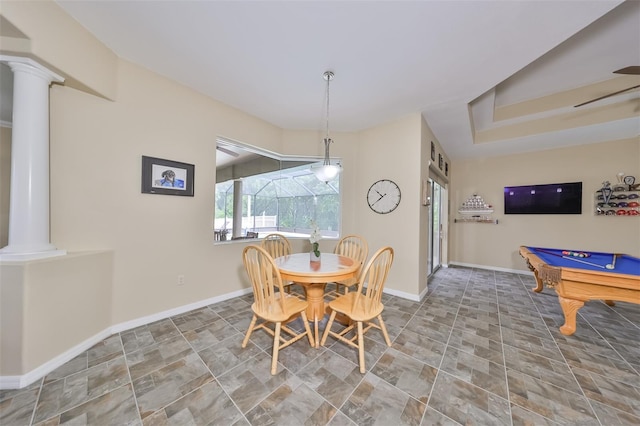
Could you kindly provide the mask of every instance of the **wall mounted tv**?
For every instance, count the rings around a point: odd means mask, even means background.
[[[573,182],[571,183],[566,183],[520,186],[516,186],[504,187],[504,210],[505,214],[582,214],[582,182]]]

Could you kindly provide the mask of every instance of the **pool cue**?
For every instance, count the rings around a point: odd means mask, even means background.
[[[562,258],[586,264],[592,266],[602,268],[604,269],[606,267],[601,265],[589,262],[584,261],[577,258],[566,256],[562,256]]]
[[[564,256],[542,249],[534,249],[537,251],[548,254],[559,257],[564,257]]]
[[[602,268],[604,269],[605,267],[601,265],[590,262],[585,261],[574,257],[561,255],[548,251],[541,249],[535,249],[538,251],[555,256],[564,258],[570,260],[586,264],[592,266]]]

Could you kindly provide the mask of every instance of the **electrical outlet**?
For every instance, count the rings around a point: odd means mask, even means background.
[[[184,285],[185,283],[185,276],[183,275],[178,275],[177,280],[177,285],[180,286]]]

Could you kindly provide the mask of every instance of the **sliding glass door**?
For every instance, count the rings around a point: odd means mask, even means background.
[[[435,272],[442,266],[441,262],[442,240],[442,200],[443,192],[442,187],[435,181],[431,179],[429,181],[431,198],[429,228],[429,245],[428,268],[428,274],[431,275]]]

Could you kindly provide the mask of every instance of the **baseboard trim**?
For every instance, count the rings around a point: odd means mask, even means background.
[[[118,324],[110,327],[111,334],[122,332],[154,322],[197,309],[233,298],[252,293],[252,289],[250,288],[245,289],[203,300],[154,314]]]
[[[517,269],[513,269],[505,268],[490,266],[473,264],[460,262],[450,262],[447,267],[458,266],[478,269],[489,270],[501,272],[505,272],[518,274],[525,275],[533,275],[533,273],[529,271],[525,271]]]
[[[25,374],[16,376],[0,376],[0,390],[23,388],[44,377],[48,374],[108,337],[112,335],[148,324],[206,306],[251,293],[253,289],[247,288],[196,302],[132,320],[113,325],[101,331],[82,342]],[[451,262],[443,267],[457,266],[528,275],[534,274],[526,271],[457,262]],[[391,295],[418,302],[422,300],[428,291],[428,286],[418,295],[412,294],[401,291],[385,288],[384,292]]]
[[[421,295],[416,295],[396,290],[390,289],[386,287],[383,289],[383,293],[386,293],[395,296],[413,301],[419,302],[421,299]]]
[[[114,334],[132,329],[157,321],[164,319],[206,306],[251,293],[252,289],[248,288],[207,299],[154,314],[117,324],[109,327],[101,331],[82,342],[34,369],[23,375],[13,376],[0,376],[0,390],[13,389],[20,389],[30,385],[53,371],[92,347],[96,344]]]

